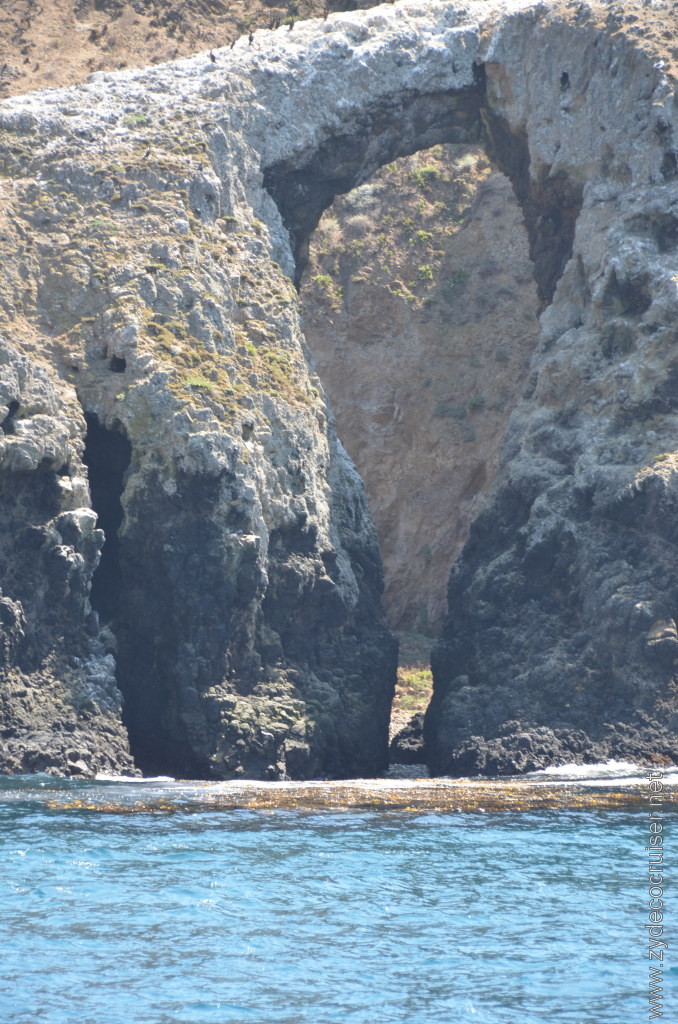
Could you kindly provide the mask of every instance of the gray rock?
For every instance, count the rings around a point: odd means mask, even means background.
[[[426,760],[425,753],[423,732],[424,720],[424,712],[419,712],[414,715],[396,734],[391,741],[390,748],[390,763],[410,765],[417,764],[424,764]]]
[[[450,578],[448,618],[433,656],[435,690],[424,728],[431,771],[510,773],[559,762],[604,760],[609,757],[677,759],[673,565],[675,561],[676,433],[673,347],[676,300],[675,176],[672,171],[673,86],[656,66],[626,44],[622,54],[605,29],[537,17],[536,9],[503,23],[489,48],[488,80],[502,71],[493,103],[505,123],[523,123],[529,148],[532,195],[564,174],[581,197],[568,256],[550,304],[542,312],[542,343],[534,357],[530,390],[513,414],[495,490]],[[555,109],[558,68],[569,72],[568,105]],[[521,52],[525,73],[520,86],[508,68]],[[598,54],[592,66],[570,58],[595,46]],[[526,22],[535,28],[530,42],[519,36]],[[658,114],[665,117],[666,135],[656,130]],[[544,101],[533,104],[538,89]]]
[[[307,366],[292,281],[303,267],[308,236],[334,194],[362,184],[379,164],[432,143],[476,138],[483,123],[493,157],[509,176],[523,208],[544,309],[530,392],[513,415],[496,493],[477,523],[450,586],[450,618],[435,658],[435,693],[426,724],[430,764],[446,771],[490,743],[482,771],[558,758],[584,733],[580,754],[676,749],[663,724],[675,715],[671,631],[648,634],[654,623],[675,621],[675,343],[678,203],[672,86],[650,53],[572,7],[494,0],[487,3],[404,3],[297,25],[294,33],[261,33],[260,47],[224,51],[208,76],[201,56],[147,69],[95,74],[86,86],[25,95],[0,104],[0,158],[3,186],[1,378],[2,576],[3,737],[5,770],[69,770],[68,751],[91,750],[90,770],[131,766],[112,676],[113,649],[135,757],[145,769],[214,777],[339,775],[379,771],[387,762],[387,728],[396,654],[379,606],[381,575],[378,546],[360,482],[335,435],[331,413]],[[92,604],[115,645],[93,636]],[[74,513],[94,505],[107,540],[103,546],[90,514]],[[501,729],[516,721],[516,744]]]

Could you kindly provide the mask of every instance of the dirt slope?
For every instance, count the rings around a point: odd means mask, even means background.
[[[439,146],[384,167],[367,184],[336,200],[321,221],[312,246],[311,259],[302,291],[305,335],[335,410],[339,434],[363,476],[379,531],[386,576],[386,607],[393,626],[431,634],[438,629],[446,610],[446,589],[450,568],[494,478],[507,420],[521,393],[537,335],[537,297],[522,218],[507,178],[492,170],[481,147]]]
[[[259,3],[248,0],[58,0],[10,0],[2,4],[0,19],[0,98],[32,90],[73,84],[84,81],[91,72],[163,62],[213,47],[223,47],[245,35],[238,45],[248,45],[248,33],[254,31],[252,46],[256,46],[256,29],[270,27],[276,19],[282,23],[323,16],[324,11],[350,10],[375,6],[363,0],[343,2],[317,0]]]

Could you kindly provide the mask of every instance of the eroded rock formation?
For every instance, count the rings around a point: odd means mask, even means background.
[[[485,139],[522,205],[544,313],[530,394],[515,412],[494,501],[475,527],[450,588],[451,616],[435,660],[436,689],[426,725],[432,766],[440,770],[532,764],[515,756],[549,729],[586,730],[576,756],[604,750],[668,751],[676,633],[671,575],[674,442],[672,349],[675,321],[673,87],[650,44],[646,53],[603,19],[607,4],[548,5],[525,2],[408,3],[257,34],[257,44],[144,70],[98,75],[85,87],[29,95],[0,106],[4,475],[2,604],[5,770],[31,769],[26,737],[37,721],[29,710],[48,698],[43,768],[81,761],[90,736],[99,744],[87,767],[129,765],[112,685],[114,663],[135,755],[142,768],[208,776],[353,774],[383,767],[396,652],[379,607],[381,572],[377,543],[360,481],[337,439],[319,382],[308,371],[291,282],[303,269],[310,232],[334,194],[363,183],[380,164],[435,143]],[[105,599],[87,596],[100,545],[83,470],[84,412],[91,423],[86,458],[100,520],[121,525],[100,571],[108,573]],[[574,748],[551,731],[543,758],[560,758]],[[25,583],[17,567],[22,548],[32,544],[29,577]],[[509,753],[480,763],[487,741]],[[80,744],[68,748],[59,737],[72,726]]]
[[[500,477],[491,503],[472,526],[470,540],[452,574],[449,591],[450,612],[433,659],[435,690],[426,723],[429,763],[434,772],[510,772],[570,761],[656,757],[676,761],[678,639],[675,624],[676,410],[673,385],[676,311],[676,168],[673,133],[673,81],[664,76],[669,64],[629,46],[620,31],[626,14],[635,25],[638,5],[611,5],[601,31],[603,5],[583,6],[566,26],[534,9],[503,25],[485,55],[490,92],[503,126],[522,125],[530,150],[531,193],[526,210],[548,190],[582,191],[577,210],[572,252],[541,322],[541,337],[527,394],[512,416]],[[537,248],[562,229],[554,215],[543,227]]]
[[[45,368],[3,341],[0,359],[0,402],[4,411],[0,439],[0,481],[2,590],[0,598],[0,720],[2,731],[2,771],[36,772],[55,767],[71,775],[96,771],[134,770],[121,717],[121,700],[115,677],[115,659],[107,650],[89,606],[88,592],[103,537],[91,508],[77,431],[81,418],[73,398]]]

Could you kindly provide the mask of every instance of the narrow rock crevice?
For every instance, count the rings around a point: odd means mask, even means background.
[[[90,600],[93,608],[104,622],[115,620],[118,613],[123,589],[120,555],[119,531],[124,516],[121,499],[124,488],[125,476],[131,457],[131,444],[122,430],[114,430],[104,427],[94,413],[86,413],[87,430],[83,462],[87,467],[93,508],[98,518],[98,527],[104,532],[105,540],[98,566],[93,576]]]
[[[142,590],[132,568],[135,560],[120,533],[125,516],[122,499],[132,454],[132,446],[123,427],[106,428],[95,413],[85,413],[87,428],[83,461],[87,467],[92,506],[97,515],[97,525],[106,535],[98,566],[93,575],[89,601],[100,620],[115,635],[117,684],[124,699],[123,716],[135,765],[145,774],[166,774],[177,769],[176,759],[172,759],[172,747],[162,727],[163,706],[158,694],[157,672],[170,672],[170,664],[162,662],[159,635],[146,636],[146,623],[133,607],[135,594],[143,594],[143,604],[153,604],[154,597],[147,590],[152,579],[152,591],[160,596],[166,591],[148,565],[144,567]],[[138,637],[129,622],[141,623]],[[191,774],[182,763],[179,775]]]

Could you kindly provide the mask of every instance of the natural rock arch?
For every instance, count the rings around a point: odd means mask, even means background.
[[[481,63],[473,66],[475,85],[439,94],[401,94],[394,100],[363,111],[358,123],[324,139],[316,149],[264,168],[264,188],[274,199],[289,233],[296,266],[295,279],[298,284],[307,261],[309,238],[324,211],[336,196],[363,184],[380,166],[436,144],[483,141],[496,166],[510,178],[525,216],[540,296],[544,303],[550,302],[565,264],[571,255],[574,230],[582,199],[582,182],[570,179],[566,170],[536,181],[531,180],[528,138],[522,128],[512,131],[507,122],[488,107],[485,68]]]
[[[665,515],[674,507],[672,321],[675,316],[673,87],[653,53],[639,50],[605,18],[606,3],[558,7],[526,2],[401,4],[257,35],[256,44],[142,71],[95,75],[88,86],[8,100],[0,109],[3,172],[14,179],[3,246],[8,257],[3,399],[15,433],[5,435],[5,464],[36,473],[61,473],[59,508],[70,511],[82,503],[81,420],[74,398],[105,427],[119,422],[133,449],[121,505],[120,566],[129,601],[116,623],[122,688],[141,694],[136,729],[161,737],[152,767],[218,776],[348,774],[383,767],[394,652],[378,608],[379,556],[361,487],[328,423],[319,383],[309,378],[289,287],[308,233],[333,191],[349,186],[395,153],[483,123],[492,153],[512,179],[528,225],[546,312],[531,392],[514,414],[497,491],[453,576],[450,619],[435,660],[436,690],[427,723],[431,762],[436,770],[525,768],[558,757],[658,751],[676,756],[660,716],[673,708],[674,595],[666,553],[675,543]],[[93,571],[90,519],[79,517],[54,550],[81,565],[81,584],[64,656],[95,707],[102,674],[90,667],[113,657],[87,630],[86,574]],[[35,403],[19,367],[22,351],[50,368],[52,391]],[[23,632],[40,639],[43,662],[61,640],[34,609]],[[12,737],[5,764],[27,764],[21,733]],[[5,649],[16,650],[22,609],[15,606]],[[35,664],[11,662],[12,670],[35,689]],[[49,414],[61,439],[58,457],[44,425]],[[54,746],[54,766],[63,769],[65,754]]]
[[[630,402],[633,412],[591,418],[586,428],[570,432],[571,410],[552,397],[549,410],[534,402],[531,413],[548,445],[532,440],[505,468],[494,501],[484,513],[451,580],[450,616],[434,658],[435,695],[426,720],[429,755],[433,771],[511,771],[538,767],[556,760],[646,756],[650,750],[675,758],[676,685],[674,673],[675,602],[662,539],[649,559],[635,521],[619,545],[629,553],[621,583],[616,579],[617,605],[606,593],[615,578],[617,550],[578,505],[583,463],[590,490],[591,456],[601,426],[611,439],[602,448],[619,450],[619,423],[633,430],[666,402],[646,394]],[[662,74],[662,62],[652,63],[587,25],[553,25],[538,7],[508,22],[487,47],[485,64],[474,64],[475,86],[428,98],[404,96],[387,120],[376,114],[377,138],[373,141],[367,123],[324,140],[316,150],[266,169],[264,182],[277,202],[302,266],[308,235],[333,194],[363,183],[375,165],[434,141],[457,141],[479,131],[498,165],[509,175],[524,212],[540,294],[546,306],[570,257],[585,186],[594,205],[619,201],[627,186],[636,186],[632,204],[657,206],[652,190],[676,177],[670,129],[671,88]],[[611,362],[637,349],[639,332],[655,333],[657,322],[638,323],[651,308],[657,317],[663,274],[638,270],[639,249],[628,246],[629,267],[617,277],[615,245],[629,233],[650,238],[661,254],[674,250],[662,242],[666,213],[628,216],[617,231],[602,218],[612,249],[595,267],[600,215],[581,231],[579,250],[557,304],[545,318],[547,347],[574,329]],[[618,472],[619,495],[642,484],[662,492],[659,505],[666,511],[674,476],[648,467],[658,450],[653,430],[644,453],[648,465]],[[550,527],[549,558],[527,556],[523,534],[535,533],[534,548],[542,550],[543,510],[551,504],[558,510]],[[570,449],[542,493],[555,436],[555,449]],[[643,509],[645,530],[662,533],[657,512]],[[525,98],[541,80],[541,108],[526,109]],[[519,53],[529,80],[521,95],[515,70]],[[536,31],[528,55],[517,40],[527,26]],[[537,622],[549,638],[544,650],[530,638]],[[526,475],[537,477],[536,494],[520,494]],[[638,109],[610,124],[621,113],[615,95]],[[607,491],[612,474],[602,465],[597,488]],[[665,394],[663,373],[658,365],[653,394]],[[475,589],[482,593],[480,617],[471,611]],[[518,596],[516,609],[507,598],[506,576]],[[645,352],[627,375],[641,377]],[[589,617],[594,606],[602,621],[591,631]],[[666,338],[671,338],[670,318],[660,311]],[[590,276],[606,280],[597,295]],[[606,565],[597,575],[589,572],[596,560]],[[608,380],[600,387],[614,404]],[[553,552],[561,546],[569,551],[559,559]],[[536,372],[550,360],[536,358]],[[572,471],[564,481],[562,462]],[[520,431],[515,417],[512,442]],[[516,489],[512,470],[522,478]]]

